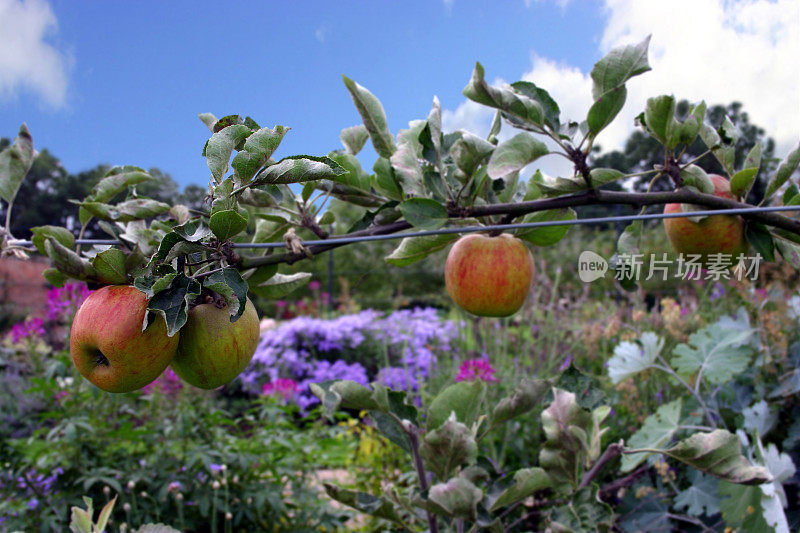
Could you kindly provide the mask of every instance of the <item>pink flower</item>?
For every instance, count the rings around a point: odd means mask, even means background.
[[[142,388],[142,392],[145,394],[150,394],[158,390],[162,393],[168,396],[173,396],[179,392],[182,388],[183,384],[181,380],[173,370],[169,366],[155,381],[154,381]]]
[[[294,380],[286,378],[278,378],[273,382],[265,383],[262,388],[262,395],[279,396],[285,400],[288,400],[298,392],[299,388],[298,384]]]
[[[309,288],[311,291],[315,291],[319,289],[321,285],[320,281],[316,280],[312,280],[314,281],[309,282]]]
[[[471,359],[461,363],[458,374],[455,378],[455,381],[474,381],[479,379],[486,382],[500,382],[494,375],[496,371],[487,359]]]
[[[26,338],[33,337],[41,337],[45,336],[46,332],[44,329],[44,320],[41,318],[28,317],[25,321],[15,324],[10,331],[11,338],[13,343],[17,343]]]
[[[77,310],[90,293],[85,284],[81,283],[67,283],[64,287],[60,288],[55,287],[49,290],[47,296],[47,321],[53,321],[68,322],[71,317]]]

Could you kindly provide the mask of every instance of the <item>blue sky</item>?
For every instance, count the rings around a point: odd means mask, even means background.
[[[393,133],[428,114],[434,94],[442,101],[445,129],[486,129],[492,113],[466,102],[461,94],[477,59],[485,65],[488,79],[499,82],[528,78],[551,91],[572,119],[585,112],[591,100],[589,74],[592,64],[614,45],[635,42],[652,32],[651,59],[655,71],[631,82],[629,102],[617,128],[611,127],[600,145],[618,147],[632,130],[632,117],[641,110],[645,97],[663,93],[715,103],[742,100],[752,119],[778,139],[780,152],[797,143],[800,108],[796,54],[800,55],[798,2],[791,0],[693,1],[655,2],[631,0],[513,0],[498,2],[455,0],[405,1],[315,2],[78,2],[74,0],[0,0],[0,34],[12,36],[0,43],[0,136],[13,137],[22,121],[28,124],[37,147],[48,147],[72,173],[103,163],[158,167],[182,184],[207,184],[209,172],[200,153],[209,132],[197,118],[198,112],[249,114],[263,126],[285,125],[292,128],[277,156],[305,153],[320,155],[339,147],[338,132],[360,120],[340,77],[344,73],[377,94],[385,106]],[[785,84],[787,79],[796,83],[765,100],[765,84]],[[362,160],[370,166],[374,156],[367,149]],[[557,165],[545,168],[551,173],[561,172]]]

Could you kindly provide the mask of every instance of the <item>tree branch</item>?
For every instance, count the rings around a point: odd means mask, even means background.
[[[651,205],[674,203],[691,204],[716,209],[753,208],[750,204],[699,192],[686,188],[673,191],[642,193],[597,190],[550,198],[514,203],[483,205],[470,207],[448,206],[449,218],[463,218],[505,215],[504,222],[527,214],[546,210],[593,205],[629,205],[635,208]],[[354,237],[391,234],[412,228],[408,222],[399,221],[383,225],[375,226],[348,234],[329,237],[328,242],[308,247],[313,256],[349,243],[336,243],[337,239]],[[800,236],[800,221],[772,212],[742,213],[742,218],[784,230]],[[251,268],[271,264],[287,263],[291,264],[307,257],[303,254],[286,253],[255,257],[242,257],[243,268]]]

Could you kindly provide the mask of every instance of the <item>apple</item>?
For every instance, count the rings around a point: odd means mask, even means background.
[[[254,355],[260,336],[260,331],[258,315],[251,301],[247,299],[245,310],[236,322],[231,322],[227,307],[218,308],[214,303],[202,303],[190,309],[186,323],[182,329],[177,352],[171,363],[171,368],[186,382],[196,387],[204,389],[214,389],[231,381],[245,369]]]
[[[461,237],[452,247],[447,258],[445,268],[445,280],[447,291],[458,306],[473,314],[481,316],[503,317],[511,315],[521,308],[528,294],[534,272],[534,265],[531,253],[522,241],[509,234],[491,236],[476,233]]]
[[[672,218],[664,219],[664,225],[667,236],[675,252],[686,255],[691,254],[701,255],[701,262],[706,263],[709,255],[718,253],[731,255],[731,264],[735,264],[738,255],[746,253],[748,249],[748,244],[746,240],[743,220],[739,216],[729,215],[711,215],[698,222],[694,222],[687,218]],[[721,175],[711,174],[709,176],[714,185],[714,195],[722,198],[735,199],[727,179]],[[665,205],[665,213],[678,213],[682,211],[681,204],[674,203]]]
[[[164,318],[158,317],[142,332],[142,328],[147,306],[147,299],[144,293],[132,286],[118,285],[103,287],[91,293],[83,303],[74,317],[70,337],[70,352],[74,363],[81,375],[104,391],[116,393],[130,392],[141,388],[155,380],[166,368],[176,353],[179,341],[179,333],[169,338]]]

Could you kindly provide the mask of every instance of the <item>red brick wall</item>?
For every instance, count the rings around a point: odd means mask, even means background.
[[[40,316],[45,315],[48,286],[42,276],[42,272],[49,267],[49,261],[44,258],[35,256],[26,261],[13,258],[0,258],[0,304],[9,304],[13,305],[14,312],[22,315],[29,314]]]

